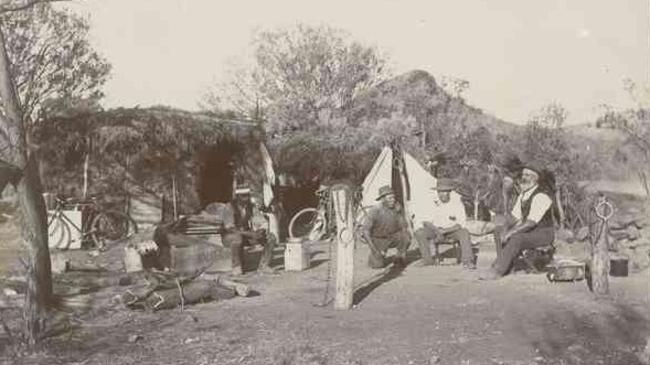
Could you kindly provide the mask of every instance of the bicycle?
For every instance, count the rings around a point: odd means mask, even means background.
[[[288,228],[288,233],[291,238],[301,238],[313,243],[328,237],[332,237],[336,230],[336,222],[334,218],[334,209],[331,197],[331,187],[321,187],[316,193],[319,197],[319,202],[316,208],[312,207],[305,208],[299,211],[291,218]],[[366,207],[360,206],[361,199],[360,192],[354,194],[353,204],[354,210],[354,230],[355,238],[359,237],[361,228],[366,218],[371,207]]]
[[[98,248],[102,250],[106,248],[106,243],[128,238],[135,234],[138,230],[137,225],[133,219],[126,214],[115,210],[106,209],[99,204],[94,196],[89,199],[76,202],[72,200],[64,200],[59,198],[55,198],[55,206],[53,211],[48,213],[48,234],[50,238],[55,238],[56,243],[50,242],[51,246],[62,248],[61,244],[65,242],[64,250],[68,248],[75,241],[72,237],[72,229],[79,233],[81,242],[91,241]],[[82,224],[79,226],[63,213],[65,209],[71,206],[82,209]]]

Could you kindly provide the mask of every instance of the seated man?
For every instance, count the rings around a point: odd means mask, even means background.
[[[438,194],[439,200],[434,203],[430,216],[424,219],[420,218],[415,234],[422,257],[421,267],[434,264],[430,249],[430,242],[437,243],[443,240],[448,240],[459,241],[461,249],[461,260],[465,269],[475,269],[474,258],[469,232],[464,227],[466,220],[466,213],[459,194],[453,191],[454,187],[453,182],[449,179],[442,178],[438,180],[436,189]]]
[[[250,245],[258,243],[264,246],[263,252],[258,266],[258,270],[264,272],[274,272],[270,267],[274,247],[274,240],[267,239],[267,233],[265,229],[254,229],[253,221],[255,217],[261,217],[262,215],[258,208],[252,202],[249,188],[245,187],[236,188],[236,199],[228,206],[223,215],[223,220],[224,230],[222,233],[222,238],[223,244],[231,249],[232,253],[232,275],[241,275],[243,272],[242,266],[244,253],[243,247],[245,244]]]
[[[386,251],[390,248],[397,248],[397,254],[393,265],[405,267],[405,262],[406,252],[410,243],[410,237],[406,220],[400,205],[396,200],[395,194],[390,186],[382,186],[379,190],[379,195],[376,200],[381,202],[373,207],[368,214],[362,227],[362,235],[370,247],[371,251],[368,262],[369,267],[377,269],[382,268],[386,265],[385,260]]]
[[[552,215],[552,208],[553,202],[550,196],[539,187],[540,176],[543,170],[534,163],[530,163],[523,166],[520,185],[522,191],[516,199],[511,213],[515,223],[508,226],[502,238],[504,248],[501,252],[497,252],[497,257],[489,270],[481,274],[480,279],[489,280],[500,278],[507,273],[516,257],[525,249],[548,246],[554,242],[554,227]]]

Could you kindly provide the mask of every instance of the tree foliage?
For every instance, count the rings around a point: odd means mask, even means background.
[[[49,110],[61,110],[75,105],[84,100],[97,101],[103,96],[102,87],[110,75],[111,65],[92,46],[89,41],[89,20],[66,9],[57,9],[47,2],[22,11],[9,12],[2,15],[3,28],[11,31],[6,32],[8,53],[12,67],[11,71],[21,102],[24,118],[29,122],[37,121]]]
[[[347,109],[358,94],[381,81],[387,74],[385,57],[375,47],[369,47],[351,39],[345,32],[326,26],[312,26],[300,24],[291,28],[280,28],[258,32],[253,40],[253,65],[249,68],[239,68],[231,72],[231,78],[215,88],[206,98],[206,105],[218,110],[234,108],[239,112],[254,118],[263,117],[271,123],[270,128],[276,130],[293,130],[327,124],[332,113]]]
[[[636,107],[623,110],[617,110],[605,105],[603,114],[596,122],[596,127],[605,127],[614,128],[623,131],[627,137],[627,145],[633,146],[633,150],[642,157],[642,163],[646,165],[650,162],[650,87],[644,87],[639,85],[628,79],[624,81],[624,87],[636,105]]]

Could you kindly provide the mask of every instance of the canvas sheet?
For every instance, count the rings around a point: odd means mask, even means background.
[[[421,226],[421,219],[429,216],[433,205],[438,198],[436,191],[434,189],[437,185],[437,179],[430,174],[411,154],[405,152],[404,159],[409,189],[410,193],[406,202],[407,213],[412,218],[415,230]]]
[[[366,177],[362,185],[362,206],[365,207],[373,206],[377,203],[376,198],[378,196],[379,188],[385,185],[391,185],[392,179],[393,153],[390,147],[384,147],[374,164],[371,170]]]

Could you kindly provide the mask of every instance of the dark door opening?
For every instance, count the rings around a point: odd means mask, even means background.
[[[224,143],[201,152],[199,155],[199,163],[200,167],[198,183],[198,194],[200,203],[203,208],[207,205],[214,202],[221,202],[223,203],[231,201],[233,190],[233,175],[232,150],[229,145]]]

